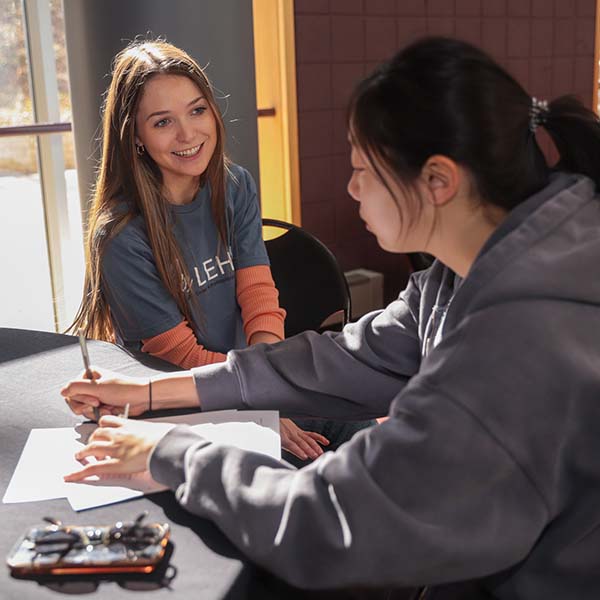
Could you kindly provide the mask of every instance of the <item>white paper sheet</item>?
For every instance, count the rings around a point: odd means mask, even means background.
[[[148,419],[147,420],[151,422],[165,422],[177,424],[183,424],[194,425],[202,423],[220,423],[238,419],[241,412],[234,409],[204,412],[198,412],[187,414]],[[247,411],[251,413],[256,411]]]
[[[193,430],[200,435],[213,442],[234,446],[246,450],[265,454],[281,460],[281,445],[280,436],[269,428],[260,425],[254,422],[229,422],[217,424],[200,424],[192,426]]]
[[[73,456],[85,444],[96,424],[85,423],[72,428],[32,429],[3,499],[4,503],[26,502],[64,497],[68,499],[73,509],[77,511],[121,501],[166,489],[151,479],[149,473],[136,474],[129,476],[115,476],[89,479],[80,483],[64,483],[63,476],[78,469],[81,465]],[[227,410],[178,416],[152,420],[177,424],[185,423],[191,425],[201,435],[212,441],[232,445],[247,450],[264,453],[280,460],[281,456],[278,411],[243,411]]]
[[[217,411],[202,412],[152,419],[148,419],[149,421],[173,423],[176,424],[187,424],[191,426],[206,423],[210,423],[215,424],[236,422],[241,423],[248,422],[252,422],[264,427],[270,428],[278,436],[280,435],[279,424],[279,415],[278,411],[268,410],[250,410],[240,411],[233,409]],[[277,458],[281,458],[280,445]]]
[[[67,496],[68,485],[62,479],[62,475],[72,472],[82,465],[74,458],[75,452],[84,445],[78,440],[82,439],[81,433],[75,428],[56,428],[54,429],[33,429],[30,433],[3,499],[3,503],[25,502],[58,498]],[[88,429],[92,431],[94,426],[90,425]]]
[[[123,476],[106,476],[91,478],[79,483],[69,483],[66,496],[73,509],[78,511],[119,502],[168,489],[168,488],[154,481],[148,472]]]

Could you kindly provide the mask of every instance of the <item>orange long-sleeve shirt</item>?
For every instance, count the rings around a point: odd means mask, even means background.
[[[264,332],[272,334],[280,339],[284,339],[284,329],[285,311],[279,307],[277,290],[273,281],[270,269],[266,264],[242,269],[236,271],[236,298],[241,309],[244,331],[248,342],[256,332]],[[156,336],[143,340],[142,350],[185,369],[225,361],[225,354],[208,350],[198,343],[193,328],[183,319],[178,325]]]

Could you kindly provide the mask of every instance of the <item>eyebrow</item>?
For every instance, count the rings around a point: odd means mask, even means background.
[[[160,111],[156,111],[152,113],[146,117],[146,121],[154,117],[168,114],[172,111],[166,110],[162,110]],[[193,105],[201,100],[205,99],[206,98],[202,95],[199,96],[188,103],[188,107]]]

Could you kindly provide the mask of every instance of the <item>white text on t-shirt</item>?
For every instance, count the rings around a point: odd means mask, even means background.
[[[218,256],[203,261],[200,268],[194,265],[193,269],[198,286],[202,287],[212,280],[218,277],[225,274],[225,267],[228,266],[230,272],[234,272],[234,267],[231,253],[227,250],[227,259],[225,260]],[[204,274],[205,279],[202,278]]]

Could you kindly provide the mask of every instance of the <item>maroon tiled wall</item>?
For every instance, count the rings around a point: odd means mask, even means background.
[[[596,0],[295,0],[297,75],[302,212],[303,225],[331,247],[345,270],[358,267],[372,268],[386,274],[386,300],[394,297],[403,285],[408,272],[405,257],[385,253],[379,249],[373,237],[365,231],[354,203],[344,190],[350,174],[348,145],[346,141],[345,109],[348,96],[354,85],[380,61],[387,58],[398,48],[424,34],[439,34],[457,36],[483,47],[512,72],[534,96],[547,98],[566,93],[577,93],[591,106],[592,90]]]

